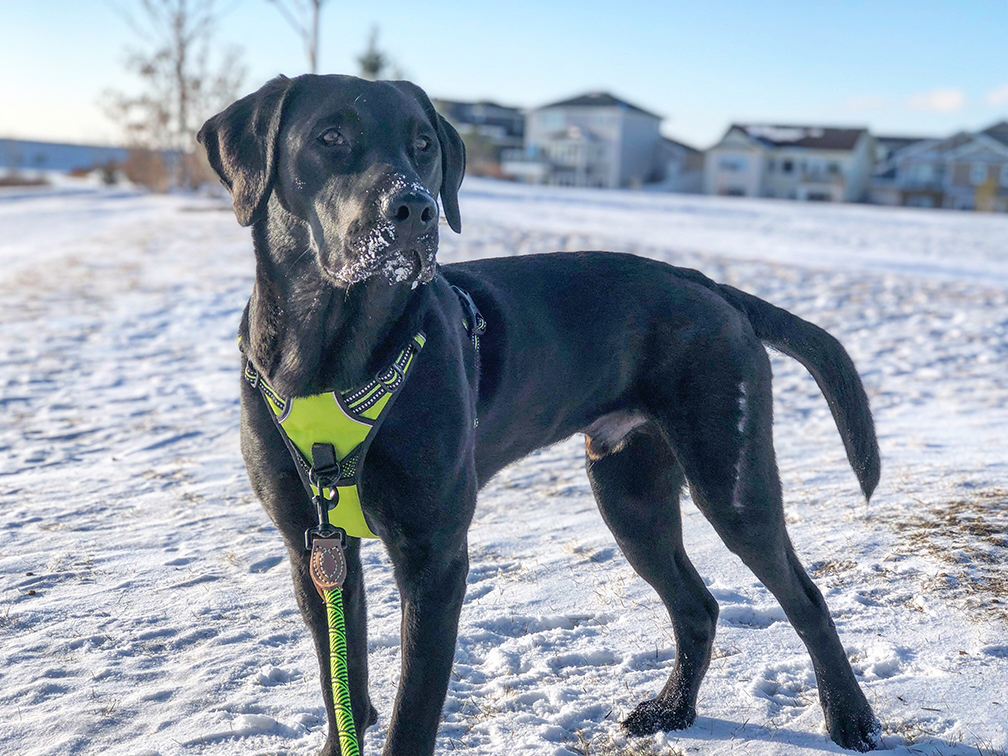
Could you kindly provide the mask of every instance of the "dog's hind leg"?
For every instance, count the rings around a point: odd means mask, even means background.
[[[642,703],[622,723],[630,734],[642,735],[688,727],[696,717],[696,700],[700,684],[709,664],[718,610],[716,601],[707,590],[683,549],[679,496],[684,480],[683,474],[667,443],[653,426],[632,431],[613,451],[601,438],[586,437],[587,470],[595,497],[605,521],[634,570],[659,593],[671,616],[677,647],[676,661],[669,680],[657,697]]]
[[[873,747],[880,726],[856,681],[822,595],[802,567],[786,531],[780,483],[772,441],[772,398],[770,392],[770,364],[763,348],[751,344],[746,360],[723,360],[714,371],[709,364],[702,373],[708,401],[693,404],[686,421],[670,422],[666,432],[690,483],[695,502],[731,551],[738,555],[773,594],[810,653],[830,737],[844,748],[866,751]]]

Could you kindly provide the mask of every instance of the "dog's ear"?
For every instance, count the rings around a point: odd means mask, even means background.
[[[445,215],[450,227],[457,233],[461,233],[461,222],[458,201],[458,191],[464,178],[466,157],[464,144],[460,136],[453,126],[439,114],[435,113],[437,131],[442,154],[442,182],[440,194]]]
[[[436,130],[442,154],[442,183],[439,191],[445,216],[451,229],[457,233],[461,233],[461,222],[458,201],[458,192],[465,173],[465,146],[460,136],[451,124],[436,111],[426,93],[419,86],[407,81],[390,81],[389,83],[405,94],[411,96],[418,101]]]
[[[275,156],[284,102],[292,86],[292,81],[284,76],[278,76],[254,93],[239,100],[220,113],[207,120],[197,135],[197,141],[205,147],[209,163],[231,194],[236,217],[242,226],[249,226],[261,215],[268,199],[275,169]]]

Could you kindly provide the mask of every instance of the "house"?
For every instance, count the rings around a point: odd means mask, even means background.
[[[657,147],[658,182],[653,188],[670,192],[699,193],[703,192],[704,153],[696,148],[663,136]]]
[[[878,166],[871,184],[871,200],[883,204],[954,209],[1008,211],[1008,122],[1003,121],[979,132],[960,132],[946,138],[917,141],[893,152],[889,159]]]
[[[464,137],[476,133],[490,144],[499,160],[501,150],[522,147],[525,123],[525,118],[521,110],[517,108],[504,106],[489,101],[465,102],[442,99],[434,99],[433,104],[436,110],[451,123],[454,128]]]
[[[900,151],[912,145],[927,141],[922,137],[880,136],[875,136],[876,147],[875,154],[875,165],[872,175],[869,180],[867,199],[869,203],[887,205],[902,205],[902,200],[894,182],[895,172],[893,158]]]
[[[918,142],[924,141],[925,137],[885,136],[874,135],[875,143],[876,147],[875,152],[875,161],[876,165],[880,165],[888,161],[894,156],[896,152]]]
[[[859,201],[864,197],[873,164],[875,144],[867,129],[757,124],[732,124],[719,142],[707,151],[704,172],[704,191],[709,194],[760,197],[773,197],[815,201]]]
[[[606,92],[591,92],[533,109],[527,115],[523,150],[506,150],[502,156],[502,168],[505,174],[523,181],[555,185],[606,188],[635,187],[669,178],[669,169],[673,170],[671,186],[689,185],[689,177],[679,177],[676,172],[695,168],[696,158],[686,159],[688,153],[698,153],[685,145],[665,139],[659,132],[661,117]]]

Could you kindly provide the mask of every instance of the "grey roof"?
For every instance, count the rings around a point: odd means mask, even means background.
[[[875,139],[878,143],[892,150],[900,149],[914,143],[922,141],[928,138],[922,137],[890,136],[880,136],[876,135]]]
[[[699,153],[700,151],[698,149],[686,144],[679,141],[662,135],[661,138],[662,140],[671,144],[683,148],[688,151],[694,153]]]
[[[520,113],[520,109],[516,107],[503,105],[493,101],[488,100],[468,101],[460,101],[441,98],[432,98],[432,102],[437,106],[442,105],[447,108],[454,107],[471,107],[478,106],[495,108],[507,111],[512,111],[516,113]]]
[[[980,132],[996,140],[1007,146],[1008,146],[1008,121],[1001,121]]]
[[[607,92],[590,92],[569,99],[555,102],[542,106],[538,109],[558,107],[616,107],[625,108],[660,120],[661,116],[645,110],[624,100],[618,98]]]
[[[839,150],[851,150],[861,136],[867,132],[867,128],[845,128],[766,124],[732,124],[728,130],[739,129],[755,140],[769,146],[778,147],[798,147],[814,149]]]

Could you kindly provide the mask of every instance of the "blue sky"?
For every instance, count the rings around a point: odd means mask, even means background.
[[[586,91],[604,89],[665,117],[664,133],[702,148],[714,143],[732,120],[866,126],[881,134],[943,135],[961,128],[981,128],[1008,115],[1008,4],[1002,0],[830,2],[740,2],[725,0],[648,2],[633,0],[482,3],[453,0],[358,2],[331,0],[323,14],[320,71],[354,74],[372,24],[380,25],[380,43],[404,72],[434,96],[461,99],[485,98],[520,106],[535,106]],[[97,106],[103,89],[128,89],[135,84],[123,68],[125,46],[134,42],[132,32],[108,3],[95,0],[52,0],[37,2],[2,1],[0,13],[0,136],[106,142],[116,142],[118,131]],[[245,89],[249,92],[277,73],[295,75],[305,70],[305,56],[295,34],[266,0],[221,0],[229,10],[219,25],[218,44],[243,46],[249,71]]]

